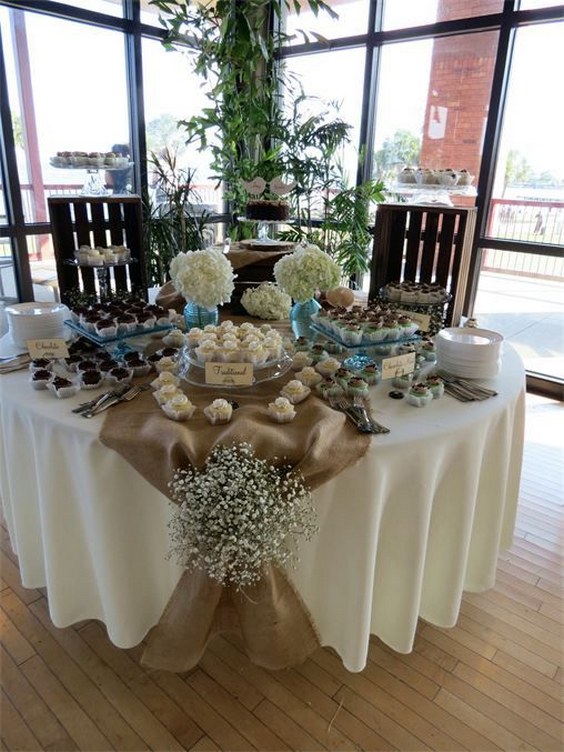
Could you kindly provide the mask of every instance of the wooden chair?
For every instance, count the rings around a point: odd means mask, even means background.
[[[457,326],[460,321],[468,279],[472,239],[475,225],[476,209],[472,208],[394,204],[379,204],[377,210],[371,271],[369,299],[377,298],[380,288],[391,281],[410,281],[422,283],[436,283],[444,287],[452,296],[445,313],[445,326]]]
[[[97,296],[101,285],[119,295],[130,293],[141,299],[147,299],[146,273],[142,237],[142,206],[140,197],[132,195],[106,196],[77,196],[49,196],[48,202],[61,302],[69,304],[73,302],[71,293],[81,290],[88,295]],[[107,247],[111,245],[123,245],[130,249],[133,262],[126,266],[104,267],[103,271],[95,267],[79,267],[68,264],[67,260],[74,259],[74,252],[82,245]]]

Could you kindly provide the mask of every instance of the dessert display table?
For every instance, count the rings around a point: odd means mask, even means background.
[[[464,590],[479,591],[493,586],[498,552],[511,544],[518,494],[524,427],[524,368],[516,352],[506,343],[501,374],[485,383],[497,389],[498,395],[483,402],[461,403],[446,395],[422,410],[388,398],[389,381],[370,389],[374,415],[392,430],[389,434],[372,436],[366,455],[312,493],[321,529],[312,541],[301,544],[298,568],[287,573],[311,614],[323,645],[334,647],[350,671],[361,671],[366,662],[371,633],[399,652],[411,651],[419,617],[444,628],[455,624]],[[88,421],[70,412],[84,397],[57,400],[46,391],[32,391],[25,371],[0,376],[0,494],[12,545],[18,556],[22,582],[27,588],[47,587],[51,619],[60,628],[91,617],[103,621],[113,643],[125,649],[139,643],[159,619],[181,575],[181,568],[167,556],[172,505],[118,454],[100,443],[103,415]],[[126,422],[128,404],[120,405]]]

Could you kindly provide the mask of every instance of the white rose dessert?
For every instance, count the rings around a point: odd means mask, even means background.
[[[320,373],[324,377],[328,377],[333,376],[336,372],[341,366],[340,361],[333,357],[329,357],[324,360],[319,361],[315,366],[316,371]]]
[[[299,371],[304,368],[313,364],[313,360],[307,351],[297,351],[293,356],[291,366],[292,370]]]
[[[216,399],[203,410],[205,416],[212,425],[223,424],[227,423],[231,420],[233,409],[231,404],[226,399]]]
[[[284,397],[289,400],[293,404],[297,404],[303,401],[310,394],[311,390],[308,386],[304,385],[301,381],[295,379],[288,382],[282,389],[280,393],[282,397]]]
[[[322,381],[323,377],[321,374],[316,371],[314,367],[308,366],[296,373],[296,379],[302,382],[306,386],[311,388],[315,386]]]
[[[167,417],[174,420],[181,421],[190,419],[193,415],[197,408],[191,402],[187,396],[180,392],[163,404],[162,403],[161,408]]]
[[[177,329],[172,329],[164,336],[162,341],[166,345],[177,347],[182,347],[185,342],[185,335],[181,330]]]
[[[179,388],[174,384],[166,384],[154,392],[153,395],[158,404],[162,406],[167,402],[171,400],[175,396],[183,394]]]
[[[272,420],[278,423],[287,423],[293,420],[296,414],[296,412],[291,402],[286,397],[278,397],[275,401],[268,404],[267,413]]]
[[[156,390],[160,389],[166,385],[171,385],[178,386],[180,379],[171,371],[162,371],[151,383],[151,387]]]

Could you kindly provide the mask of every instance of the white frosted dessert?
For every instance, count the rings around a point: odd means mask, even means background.
[[[281,337],[273,336],[269,334],[264,339],[262,343],[263,348],[267,355],[267,360],[272,360],[280,358],[282,354],[282,341]]]
[[[296,414],[296,412],[290,400],[284,397],[278,397],[275,401],[268,404],[267,412],[269,417],[277,423],[287,423],[293,420]]]
[[[158,404],[162,406],[163,405],[171,400],[178,395],[182,395],[183,393],[176,385],[171,383],[172,384],[166,384],[154,392],[153,395]]]
[[[191,418],[197,409],[195,405],[191,402],[187,396],[182,393],[178,393],[169,400],[162,404],[161,408],[166,416],[171,419],[179,421],[187,420]]]
[[[168,356],[164,356],[154,364],[158,374],[166,371],[174,373],[178,370],[179,365],[177,359],[174,357]]]
[[[333,357],[329,357],[325,359],[318,362],[315,366],[315,370],[319,373],[324,377],[329,377],[333,376],[336,371],[341,367],[340,361]]]
[[[203,410],[205,416],[212,425],[223,424],[227,423],[231,420],[233,409],[231,404],[226,399],[216,399]]]
[[[209,340],[201,342],[195,351],[197,358],[201,363],[218,361],[220,357],[220,349],[217,343]]]
[[[297,351],[293,356],[291,366],[292,370],[299,371],[308,366],[312,366],[313,360],[307,351]]]
[[[315,386],[322,381],[323,377],[321,374],[316,371],[314,367],[308,366],[297,372],[295,376],[297,380],[301,381],[304,385],[311,388]]]
[[[243,362],[248,362],[257,365],[264,363],[266,359],[264,350],[259,340],[253,340],[242,347]]]
[[[300,381],[296,379],[293,379],[286,384],[282,389],[280,393],[281,396],[286,398],[293,404],[297,404],[303,401],[311,393],[311,389]]]
[[[198,345],[203,334],[202,329],[198,327],[192,327],[186,334],[186,338],[188,343],[190,347],[194,348]]]
[[[239,346],[236,340],[229,339],[225,339],[222,343],[220,347],[221,359],[224,362],[239,362],[241,358],[241,354]]]
[[[164,336],[162,341],[165,345],[179,348],[183,346],[185,342],[185,336],[183,332],[179,329],[175,329],[177,328],[171,330]]]
[[[156,390],[160,389],[166,385],[171,385],[178,386],[180,379],[171,371],[162,371],[151,383],[151,387]]]

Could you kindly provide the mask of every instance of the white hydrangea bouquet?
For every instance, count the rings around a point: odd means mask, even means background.
[[[268,282],[264,282],[256,287],[246,289],[241,297],[241,303],[249,315],[262,319],[269,320],[274,320],[287,319],[292,302],[291,297],[283,291],[276,284]]]
[[[224,585],[232,584],[240,588],[260,580],[268,563],[283,567],[294,563],[297,557],[297,535],[310,539],[318,530],[310,492],[301,475],[287,467],[278,467],[263,459],[256,457],[250,444],[242,442],[230,446],[218,445],[211,451],[202,470],[178,470],[169,484],[172,499],[179,505],[169,525],[171,531],[172,553],[185,568],[203,570],[211,578]]]
[[[231,263],[220,250],[212,249],[207,249],[180,253],[174,257],[170,265],[170,276],[175,289],[188,301],[209,309],[229,301],[234,288],[234,281],[235,277]]]
[[[331,289],[338,285],[341,278],[341,270],[339,266],[330,256],[314,244],[300,246],[291,254],[283,256],[274,266],[274,274],[276,281],[282,290],[290,295],[297,303],[303,303],[313,298],[317,289],[324,290]]]

